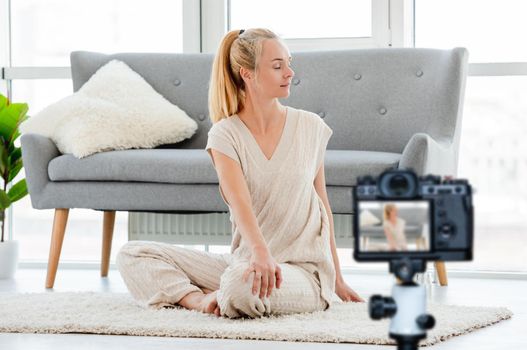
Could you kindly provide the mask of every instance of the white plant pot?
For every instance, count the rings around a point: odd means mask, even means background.
[[[18,241],[5,241],[0,243],[0,279],[8,279],[13,278],[17,267],[18,261]]]

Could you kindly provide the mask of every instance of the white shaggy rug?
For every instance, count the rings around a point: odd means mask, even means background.
[[[143,308],[135,303],[129,294],[118,293],[74,292],[21,293],[0,293],[0,332],[43,333],[80,333],[149,336],[194,337],[290,341],[383,344],[395,344],[388,336],[389,319],[378,321],[370,320],[366,304],[335,302],[330,310],[311,313],[266,317],[259,319],[230,319],[188,310],[181,307],[157,310]],[[420,345],[431,345],[457,335],[464,334],[509,318],[513,315],[509,309],[498,307],[475,307],[429,304],[427,309],[436,319],[436,326],[428,334],[427,339],[421,341]]]

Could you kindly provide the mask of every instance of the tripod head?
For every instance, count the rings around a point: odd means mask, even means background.
[[[395,274],[395,276],[401,280],[403,285],[415,285],[413,279],[416,273],[423,272],[426,270],[426,261],[421,259],[411,259],[407,257],[403,257],[403,258],[395,260],[391,260],[389,263],[390,272]]]

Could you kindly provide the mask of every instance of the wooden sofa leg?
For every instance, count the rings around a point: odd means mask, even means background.
[[[101,269],[101,277],[107,277],[109,269],[109,264],[111,252],[111,249],[114,227],[116,211],[105,211],[103,221],[103,242],[102,246]]]
[[[53,288],[54,283],[59,261],[68,218],[69,210],[70,209],[58,208],[55,211],[52,233],[48,263],[47,271],[46,284],[46,288]]]
[[[440,284],[442,286],[447,286],[448,284],[447,275],[444,261],[436,261],[435,264],[435,266]]]

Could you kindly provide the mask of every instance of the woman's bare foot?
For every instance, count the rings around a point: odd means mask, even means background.
[[[220,316],[220,309],[217,303],[217,291],[210,292],[206,294],[199,292],[194,292],[187,294],[184,298],[180,300],[179,304],[190,310],[196,310],[205,313],[215,314],[216,316]]]
[[[201,302],[201,311],[207,313],[212,313],[219,317],[220,315],[220,310],[219,306],[217,302],[217,292],[219,291],[215,290],[217,291],[211,291],[210,293],[206,294],[205,295]]]

